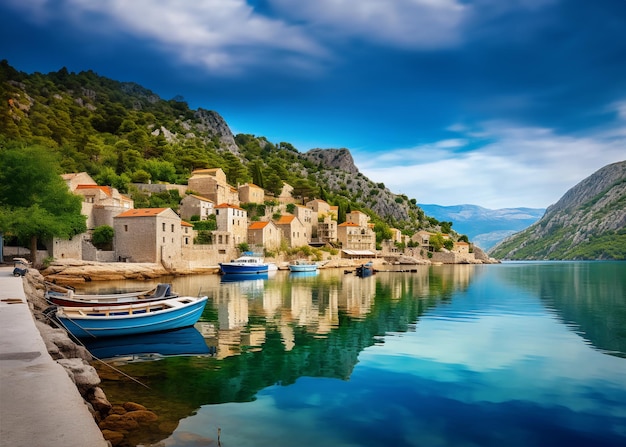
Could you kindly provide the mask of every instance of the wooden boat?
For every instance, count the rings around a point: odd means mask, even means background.
[[[45,299],[52,304],[69,307],[92,306],[104,305],[109,306],[117,306],[138,303],[143,303],[178,297],[178,294],[172,292],[170,283],[159,283],[155,288],[150,290],[126,293],[106,294],[77,294],[71,289],[65,288],[52,284],[46,284]],[[53,288],[61,289],[64,291],[50,290]]]
[[[269,263],[264,262],[263,258],[255,256],[244,255],[232,261],[223,263],[219,263],[220,269],[222,274],[251,274],[268,273],[269,269]]]
[[[166,331],[191,326],[197,322],[203,311],[207,301],[208,296],[198,297],[185,296],[152,302],[129,304],[122,306],[58,307],[54,309],[56,319],[73,335],[78,338],[93,338],[119,336]]]
[[[369,262],[357,267],[355,271],[356,275],[360,277],[367,277],[372,275],[375,273],[372,262]]]
[[[302,260],[298,260],[289,264],[288,267],[291,272],[312,272],[317,271],[318,267],[317,263],[309,261]]]

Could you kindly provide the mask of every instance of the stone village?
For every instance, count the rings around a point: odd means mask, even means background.
[[[239,256],[242,243],[255,253],[264,254],[276,261],[288,261],[278,254],[280,247],[294,248],[310,245],[316,247],[340,247],[322,252],[325,258],[317,260],[359,263],[369,259],[396,264],[441,263],[479,263],[492,261],[479,249],[472,250],[468,242],[455,242],[452,249],[433,253],[428,239],[433,233],[419,231],[411,237],[401,235],[400,230],[392,229],[393,239],[381,243],[381,249],[377,250],[375,233],[367,215],[359,210],[346,213],[345,222],[337,224],[337,208],[320,199],[311,200],[302,205],[291,194],[292,188],[285,184],[281,195],[268,202],[263,189],[250,183],[234,187],[228,184],[224,171],[219,168],[194,170],[186,185],[160,184],[134,184],[142,191],[154,193],[177,189],[182,199],[178,213],[170,208],[134,208],[134,201],[111,186],[100,186],[85,172],[61,175],[70,189],[75,194],[83,196],[82,213],[87,216],[87,232],[69,240],[55,239],[46,245],[47,251],[38,252],[38,259],[78,260],[108,263],[117,262],[161,264],[169,272],[185,272],[202,271]],[[114,228],[113,249],[106,251],[97,249],[91,242],[91,230],[104,224]],[[211,244],[194,244],[197,234],[191,220],[205,220],[214,214],[217,229],[211,232]],[[271,203],[276,205],[267,206],[265,215],[253,221],[241,205],[246,203],[263,204]],[[409,243],[410,247],[400,253],[395,242]],[[6,255],[16,255],[9,251],[16,247],[4,247]]]

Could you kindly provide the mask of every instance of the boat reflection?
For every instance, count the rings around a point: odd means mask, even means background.
[[[226,274],[221,276],[220,281],[221,283],[236,282],[251,282],[267,280],[269,279],[268,273],[266,271],[265,273],[253,274],[242,274],[232,273]]]
[[[215,347],[208,346],[202,334],[194,326],[166,332],[144,334],[129,336],[96,339],[83,342],[93,356],[101,360],[110,359],[123,360],[127,362],[136,361],[156,360],[166,356],[199,355],[210,355],[215,353]]]

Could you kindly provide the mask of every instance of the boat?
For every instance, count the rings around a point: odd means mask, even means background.
[[[136,303],[143,303],[178,297],[178,294],[172,292],[170,283],[159,283],[154,289],[143,291],[125,293],[105,294],[77,294],[70,288],[65,288],[52,284],[46,284],[46,290],[44,295],[47,301],[55,305],[71,307],[92,306],[104,305],[109,306],[118,306]],[[50,290],[53,288],[61,289],[64,291]]]
[[[222,274],[251,274],[268,273],[269,269],[269,263],[264,262],[263,258],[256,256],[245,255],[231,261],[223,263],[219,263],[220,269]]]
[[[308,272],[317,271],[318,267],[317,263],[310,261],[302,260],[298,260],[289,264],[288,267],[291,272]]]
[[[208,296],[197,297],[183,296],[153,302],[129,304],[122,306],[103,306],[73,307],[57,306],[51,310],[57,320],[69,333],[78,338],[92,338],[121,336],[166,331],[191,326],[197,322],[202,313],[207,302]]]
[[[355,272],[357,276],[362,277],[367,277],[372,275],[375,273],[372,262],[368,262],[366,263],[361,265],[357,267],[356,268]]]

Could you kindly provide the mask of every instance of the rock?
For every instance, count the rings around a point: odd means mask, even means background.
[[[158,416],[153,412],[146,410],[138,410],[134,411],[130,411],[123,416],[130,418],[136,421],[140,424],[146,424],[152,422],[158,421]]]
[[[64,367],[76,385],[81,395],[86,395],[87,391],[100,384],[100,378],[94,368],[82,359],[74,358],[70,359],[61,359],[56,361]]]
[[[54,328],[37,320],[36,324],[41,334],[48,351],[55,360],[63,358],[67,359],[74,358],[78,358],[83,360],[90,361],[92,357],[88,350],[83,345],[78,345],[71,340],[65,330],[63,329]]]
[[[148,409],[144,406],[140,404],[132,402],[127,402],[123,404],[123,408],[127,411],[147,410]]]
[[[108,415],[111,410],[112,406],[108,400],[103,390],[99,387],[94,387],[88,397],[88,400],[92,405],[96,411],[103,415]]]
[[[126,415],[110,414],[112,415],[107,416],[104,420],[100,422],[99,426],[101,430],[106,430],[119,431],[123,432],[125,431],[137,429],[139,425],[137,421],[131,418],[126,417]]]
[[[124,439],[124,434],[119,432],[107,429],[103,429],[102,432],[103,436],[105,440],[110,442],[113,447],[114,447],[121,444],[121,443]]]

